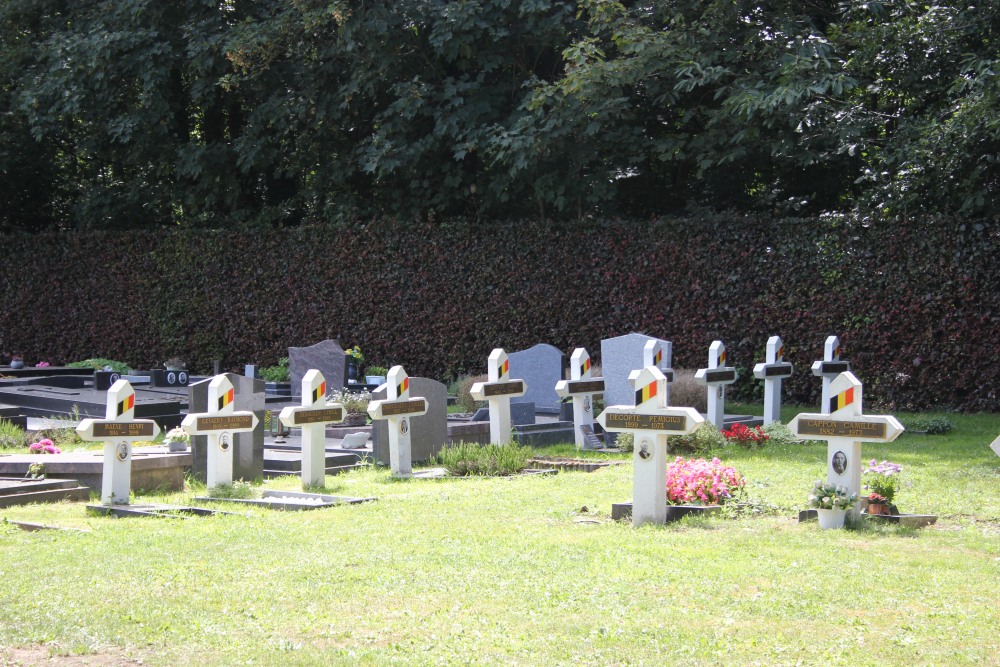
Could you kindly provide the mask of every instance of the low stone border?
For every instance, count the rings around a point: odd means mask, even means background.
[[[688,515],[706,515],[715,514],[721,511],[722,505],[710,505],[706,506],[698,505],[667,505],[667,514],[665,523],[669,523],[677,521]],[[632,502],[616,503],[612,504],[612,519],[616,521],[621,521],[630,520],[632,516]]]
[[[593,472],[597,470],[611,466],[619,465],[623,465],[626,461],[601,460],[581,459],[559,458],[534,458],[529,461],[532,466],[542,469],[554,469],[568,471],[572,471]]]

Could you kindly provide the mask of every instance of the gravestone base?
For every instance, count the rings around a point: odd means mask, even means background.
[[[865,514],[860,514],[859,516],[869,521],[896,524],[913,528],[921,528],[936,523],[938,515],[918,514],[871,515]],[[816,509],[808,509],[799,511],[798,518],[799,522],[818,521],[818,515]]]
[[[103,474],[103,452],[81,452],[50,455],[13,455],[0,457],[0,477],[25,477],[31,463],[45,463],[48,479],[75,480],[90,490],[101,493]],[[151,491],[182,491],[184,487],[184,470],[191,465],[191,455],[187,453],[168,453],[163,446],[133,449],[130,480],[130,488],[132,492]]]
[[[91,489],[80,485],[76,480],[62,479],[35,479],[13,478],[0,478],[0,508],[16,505],[45,502],[56,502],[64,500],[77,501],[84,501],[89,500]]]
[[[291,475],[301,475],[302,467],[302,460],[301,447],[296,449],[270,448],[264,448],[264,464],[263,475],[265,479]],[[328,449],[325,453],[325,464],[326,474],[336,474],[361,467],[360,462],[361,457],[357,454],[346,452],[333,452]]]
[[[514,429],[516,442],[524,446],[538,447],[568,443],[573,444],[575,440],[574,425],[572,421],[568,422],[559,421],[555,422],[546,422],[522,425],[515,425]]]
[[[763,417],[750,415],[724,415],[723,422],[724,424],[723,428],[727,430],[731,429],[738,424],[743,424],[749,428],[753,428],[757,426],[763,426]],[[702,414],[703,417],[707,415]]]
[[[265,490],[259,499],[218,498],[209,496],[199,496],[194,499],[203,502],[223,502],[262,507],[282,511],[300,511],[324,508],[347,504],[357,504],[376,500],[372,497],[361,498],[288,491]]]
[[[722,505],[710,505],[706,506],[696,505],[667,505],[667,511],[665,523],[669,523],[677,521],[689,515],[706,515],[715,514],[721,511]],[[612,519],[616,521],[622,521],[631,520],[633,503],[631,502],[612,504]]]

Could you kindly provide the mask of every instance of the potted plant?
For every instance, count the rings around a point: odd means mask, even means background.
[[[348,382],[353,383],[357,382],[364,364],[364,356],[359,346],[356,345],[352,348],[347,348],[344,351],[347,356],[348,368]]]
[[[814,484],[808,499],[809,507],[817,510],[820,525],[822,529],[843,528],[847,513],[857,500],[857,494],[851,493],[844,486],[818,480]]]
[[[384,367],[375,365],[371,365],[366,368],[366,384],[371,385],[380,385],[386,382],[386,377],[388,369]]]
[[[870,515],[885,515],[896,514],[892,502],[899,485],[898,473],[902,471],[901,465],[884,460],[879,464],[873,458],[864,472],[864,478],[868,492],[866,513]]]
[[[667,492],[667,521],[678,519],[687,514],[712,511],[717,511],[719,506],[735,498],[745,488],[745,478],[735,468],[723,464],[717,457],[709,461],[703,458],[686,459],[677,456],[674,461],[667,466],[666,480]]]
[[[11,358],[10,367],[12,369],[20,369],[24,368],[24,363],[23,359],[19,354],[15,353]]]
[[[341,425],[346,426],[363,426],[367,424],[368,416],[367,410],[371,399],[371,393],[367,391],[354,392],[346,391],[332,391],[329,401],[334,403],[338,403],[342,405],[346,415]]]
[[[180,358],[175,356],[168,359],[164,362],[164,368],[169,371],[181,371],[186,369],[186,363]]]
[[[178,426],[167,432],[164,438],[164,442],[168,447],[168,451],[173,452],[187,451],[189,445],[190,437],[188,433],[183,428]]]

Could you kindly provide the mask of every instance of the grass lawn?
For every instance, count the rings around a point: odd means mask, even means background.
[[[631,465],[542,477],[394,481],[383,468],[327,478],[327,492],[379,498],[375,503],[302,512],[278,512],[223,505],[242,514],[183,520],[112,519],[87,516],[81,502],[0,509],[0,517],[83,530],[28,532],[0,523],[0,664],[36,664],[51,655],[78,665],[320,665],[391,664],[666,665],[1000,665],[1000,462],[988,445],[1000,432],[998,415],[949,416],[956,428],[945,436],[904,435],[893,444],[863,446],[865,458],[890,459],[905,466],[897,503],[903,512],[939,514],[938,524],[918,531],[888,527],[827,531],[794,520],[812,482],[825,474],[825,444],[718,452],[746,475],[752,512],[639,529],[610,521],[611,504],[631,498]],[[140,501],[185,503],[202,488]],[[267,488],[299,489],[296,477],[267,482]],[[538,453],[563,455],[572,449],[556,447]]]

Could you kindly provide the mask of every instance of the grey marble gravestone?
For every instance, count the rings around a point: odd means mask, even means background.
[[[621,405],[633,406],[635,401],[635,390],[627,378],[633,370],[642,370],[644,358],[643,351],[647,341],[660,339],[638,333],[629,334],[602,340],[601,345],[601,370],[605,385],[604,398],[604,406]],[[612,446],[618,434],[608,433],[606,437],[608,441],[608,446]]]
[[[523,396],[511,398],[511,404],[522,403],[534,403],[536,412],[546,414],[559,414],[561,400],[555,390],[556,383],[564,378],[565,354],[550,344],[538,344],[530,348],[510,353],[508,357],[510,364],[510,378],[524,380],[527,385],[527,391]]]
[[[327,382],[328,392],[339,390],[347,386],[347,356],[339,342],[335,339],[329,339],[308,347],[288,347],[290,378],[293,396],[297,398],[301,398],[301,384],[303,376],[311,369],[317,369],[322,373]]]
[[[447,440],[447,386],[432,379],[410,376],[409,381],[410,398],[424,397],[427,401],[428,409],[426,414],[410,418],[411,450],[411,460],[415,462],[427,461],[442,449]],[[382,464],[389,465],[389,445],[388,420],[373,421],[372,435],[373,447],[373,456]],[[387,390],[384,385],[372,393],[372,400],[387,399]]]
[[[253,411],[258,419],[258,424],[254,431],[234,434],[233,465],[233,479],[249,481],[263,477],[265,390],[265,382],[231,373],[225,373],[234,388],[234,405],[236,411]],[[191,436],[192,471],[196,478],[205,481],[207,472],[207,455],[206,450],[208,438],[204,435]],[[207,400],[208,386],[212,377],[188,386],[189,404],[188,413],[202,413],[208,410]]]

